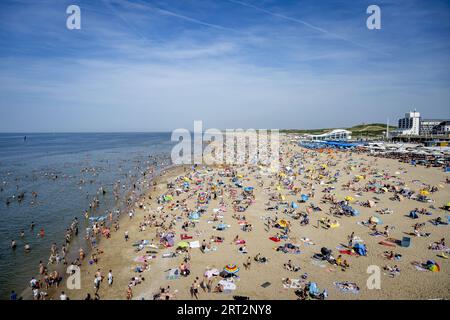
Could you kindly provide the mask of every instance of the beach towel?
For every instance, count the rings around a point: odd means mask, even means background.
[[[283,282],[283,288],[286,289],[300,289],[304,281],[300,279],[291,279],[291,284],[284,284]]]
[[[358,254],[354,252],[353,252],[350,250],[339,250],[339,253],[353,256],[357,256]]]
[[[358,294],[359,292],[359,287],[355,284],[357,283],[347,282],[334,282],[334,284],[337,288],[340,291],[344,293],[349,293]]]
[[[189,236],[185,234],[181,234],[180,236],[181,240],[193,239],[193,237],[191,236]]]
[[[245,240],[241,239],[242,240],[238,240],[234,243],[237,245],[245,244],[247,242]]]
[[[154,259],[157,257],[155,256],[143,255],[145,256],[139,256],[134,259],[135,262],[140,262],[142,263],[146,261],[144,260],[149,260]]]
[[[219,270],[214,268],[215,269],[212,269],[205,271],[205,275],[208,279],[214,276],[218,276],[220,274]]]
[[[275,242],[280,242],[281,241],[280,238],[274,237],[270,237],[269,239]]]
[[[304,238],[299,239],[306,245],[314,245],[316,244],[309,239],[307,238],[302,237]]]
[[[166,279],[169,280],[174,280],[180,278],[180,272],[178,268],[174,268],[167,271]]]
[[[236,290],[237,287],[236,286],[233,282],[225,280],[221,280],[220,282],[219,280],[219,284],[223,286],[223,290],[226,291],[232,291]]]
[[[272,284],[269,282],[263,282],[265,283],[261,284],[261,287],[266,288],[270,286]]]
[[[192,248],[200,248],[200,242],[198,241],[191,241],[193,242],[189,242],[189,247]]]
[[[379,244],[382,245],[391,247],[395,247],[396,245],[395,243],[383,240],[384,241],[380,241]]]

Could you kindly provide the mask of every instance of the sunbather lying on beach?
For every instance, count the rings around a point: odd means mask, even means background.
[[[296,272],[300,271],[302,269],[298,266],[293,265],[291,260],[287,260],[289,261],[283,265],[284,268],[289,271]]]
[[[265,257],[261,257],[261,255],[259,252],[254,258],[255,261],[259,263],[266,263],[270,260],[269,259]]]

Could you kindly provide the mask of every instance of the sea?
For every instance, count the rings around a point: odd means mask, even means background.
[[[87,209],[91,216],[103,216],[110,211],[120,210],[125,207],[126,196],[147,169],[151,168],[155,175],[171,165],[170,154],[175,142],[171,142],[171,133],[19,133],[10,134],[2,133],[0,137],[0,299],[9,299],[12,289],[20,296],[30,294],[29,282],[32,277],[37,275],[39,262],[47,263],[51,246],[54,242],[60,248],[63,243],[66,231],[75,217],[79,220],[79,235],[71,242],[70,250],[77,252],[81,245],[85,248],[84,229],[89,226],[89,221],[85,219],[84,213]],[[94,198],[99,199],[99,206],[95,210],[88,208]],[[25,244],[31,245],[31,251],[26,253],[24,249]],[[17,247],[14,251],[11,247],[12,240],[16,241]],[[42,228],[46,234],[42,237],[37,235]],[[113,194],[113,190],[120,195],[118,201]]]

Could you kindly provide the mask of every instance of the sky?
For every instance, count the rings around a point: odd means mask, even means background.
[[[163,0],[159,1],[129,0],[27,0],[1,0],[0,5],[0,132],[78,132],[171,131],[178,128],[192,129],[194,120],[203,120],[203,129],[261,128],[274,129],[345,127],[363,123],[377,122],[394,124],[409,110],[418,109],[424,118],[450,118],[450,2],[446,0],[306,0]],[[74,4],[81,8],[81,30],[70,30],[66,27],[67,7]],[[381,30],[369,30],[366,25],[368,5],[377,4],[381,10]]]

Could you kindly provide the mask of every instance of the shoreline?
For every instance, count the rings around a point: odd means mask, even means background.
[[[123,194],[121,198],[115,201],[112,209],[105,209],[103,216],[107,212],[111,212],[113,215],[113,221],[105,220],[107,226],[111,229],[114,222],[118,222],[125,216],[125,212],[134,207],[139,199],[147,194],[146,187],[142,185],[147,182],[150,183],[156,178],[160,176],[165,170],[169,169],[174,165],[170,164],[165,164],[165,166],[157,168],[149,175],[141,176],[136,179],[128,181],[128,190]],[[81,229],[76,237],[72,239],[73,244],[69,245],[65,258],[67,264],[55,264],[47,265],[46,261],[47,257],[41,260],[48,269],[48,274],[56,270],[62,278],[60,286],[65,286],[68,274],[66,274],[66,270],[70,263],[79,257],[78,249],[83,248],[87,258],[94,250],[89,240],[86,237],[86,231],[92,227],[92,222],[84,217],[78,220],[81,222],[82,226],[78,225]],[[33,300],[33,295],[28,283],[18,296],[26,300]],[[127,204],[127,200],[134,195],[133,184],[139,187],[139,197],[133,201],[131,205]],[[52,299],[56,297],[55,294],[59,289],[52,286],[46,291],[48,295],[46,299]],[[93,217],[102,216],[101,211],[92,211],[88,218]],[[97,247],[103,239],[101,233],[96,239]],[[43,277],[37,272],[33,278],[40,279]]]

